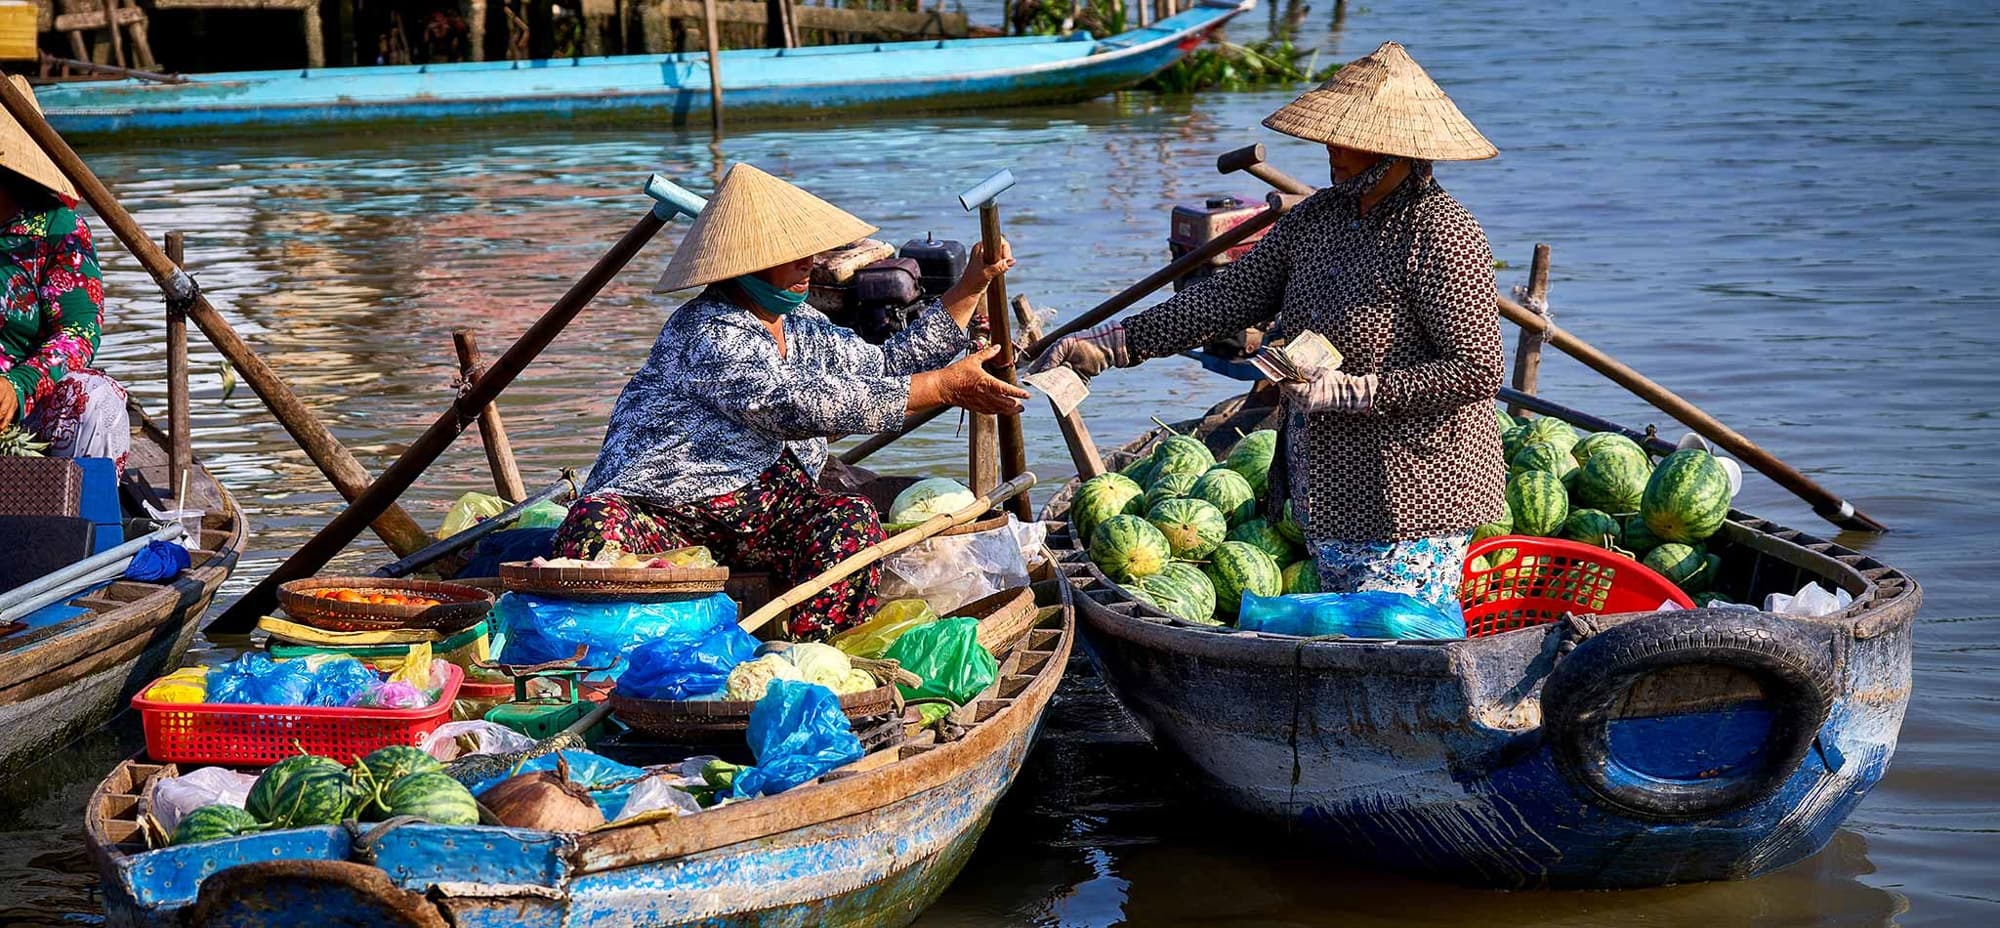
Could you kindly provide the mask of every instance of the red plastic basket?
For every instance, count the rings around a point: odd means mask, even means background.
[[[1653,611],[1668,601],[1689,609],[1694,603],[1670,580],[1626,556],[1588,544],[1553,538],[1509,535],[1484,539],[1468,549],[1460,597],[1469,637],[1480,637],[1555,621],[1567,614],[1595,614]],[[1511,547],[1516,556],[1483,570],[1474,569],[1474,559]]]
[[[395,709],[158,702],[135,696],[131,704],[141,715],[148,756],[159,762],[265,766],[301,752],[347,761],[389,745],[415,745],[448,719],[463,680],[463,669],[449,664],[441,698],[429,706],[412,709]]]

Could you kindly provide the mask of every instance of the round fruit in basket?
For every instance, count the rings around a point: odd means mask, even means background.
[[[375,577],[322,577],[287,582],[279,588],[279,602],[289,616],[298,623],[327,631],[374,631],[412,629],[456,631],[477,623],[490,610],[494,599],[488,591],[460,583]]]

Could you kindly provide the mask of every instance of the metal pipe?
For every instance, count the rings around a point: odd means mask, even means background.
[[[403,577],[475,543],[519,518],[530,507],[555,498],[568,490],[572,495],[579,491],[575,473],[566,469],[560,479],[493,516],[408,556],[376,569],[371,575],[381,577]]]
[[[92,574],[114,564],[122,571],[123,565],[153,540],[176,540],[184,534],[184,526],[177,520],[145,536],[84,559],[0,594],[0,609],[11,611],[20,603],[26,602],[39,595],[61,587],[74,579]]]

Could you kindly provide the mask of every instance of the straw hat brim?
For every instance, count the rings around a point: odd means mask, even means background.
[[[797,187],[745,163],[733,164],[706,207],[697,215],[654,289],[661,293],[700,286],[779,266],[857,241],[877,231],[874,226]]]
[[[1331,79],[1271,114],[1262,123],[1270,129],[1305,140],[1375,153],[1438,161],[1485,160],[1499,153],[1401,46],[1390,41],[1370,54],[1340,68]]]
[[[12,171],[60,196],[75,200],[77,195],[74,187],[19,123],[10,115],[0,112],[0,167]],[[8,79],[40,110],[31,87],[23,77],[12,74]]]

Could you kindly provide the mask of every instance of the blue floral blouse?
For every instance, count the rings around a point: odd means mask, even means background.
[[[786,352],[783,356],[762,321],[712,288],[682,306],[667,320],[645,364],[625,387],[613,410],[602,450],[584,492],[610,492],[659,505],[676,505],[705,499],[746,486],[789,449],[816,479],[825,462],[828,436],[886,431],[902,425],[908,404],[910,375],[944,366],[971,345],[967,334],[935,299],[885,345],[875,346],[806,305],[784,317]]]

